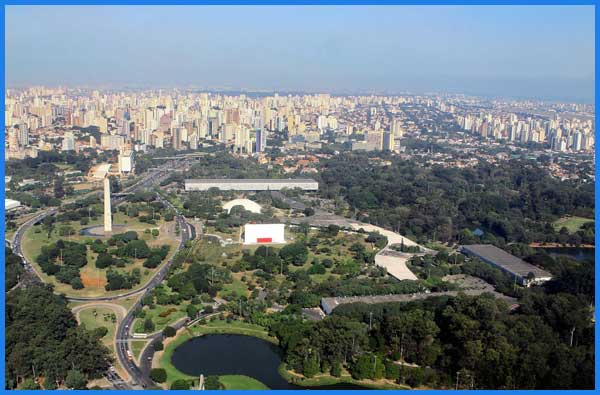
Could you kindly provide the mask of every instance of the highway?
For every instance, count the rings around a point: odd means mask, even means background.
[[[149,368],[144,373],[128,355],[129,347],[128,341],[135,317],[133,316],[133,312],[141,307],[141,299],[148,295],[154,287],[163,281],[170,267],[174,261],[174,255],[167,262],[142,289],[138,290],[136,293],[144,292],[141,298],[132,307],[124,318],[119,324],[117,328],[117,338],[116,347],[117,357],[130,376],[131,380],[131,384],[135,387],[147,388],[154,385],[153,381],[149,378]],[[178,250],[183,249],[187,241],[192,239],[195,234],[195,230],[185,221],[185,219],[173,205],[169,202],[157,194],[157,199],[175,210],[177,214],[175,218],[181,230],[181,241]]]
[[[128,340],[131,327],[134,319],[133,312],[142,305],[139,300],[127,313],[118,326],[117,331],[116,354],[118,359],[131,378],[131,385],[120,377],[112,365],[104,377],[112,384],[115,389],[140,389],[149,387],[154,385],[153,381],[148,377],[150,368],[146,366],[143,373],[133,360],[129,360],[127,352],[129,348]],[[176,252],[154,275],[148,282],[138,289],[117,295],[100,297],[67,297],[68,300],[77,302],[112,301],[134,295],[143,294],[142,298],[149,294],[152,289],[163,281],[170,267],[174,261],[177,252],[184,248],[186,242],[195,238],[196,232],[193,226],[187,223],[182,214],[169,202],[157,193],[157,199],[174,210],[176,214],[175,219],[180,228],[181,239]],[[33,278],[36,283],[43,283],[42,277],[27,260],[22,253],[22,238],[26,231],[32,226],[42,221],[49,215],[54,215],[58,212],[58,208],[50,208],[42,211],[21,225],[17,230],[10,244],[14,253],[20,256],[27,275],[22,277]],[[133,185],[125,189],[120,193],[128,193],[143,189],[148,189],[154,184],[159,183],[168,173],[169,169],[177,167],[175,161],[171,161],[156,169]],[[112,200],[115,206],[123,202],[127,196],[119,196]]]

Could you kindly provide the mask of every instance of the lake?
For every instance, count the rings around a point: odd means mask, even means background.
[[[582,261],[586,259],[594,259],[595,255],[595,248],[579,248],[575,247],[571,248],[561,247],[554,248],[538,248],[553,257],[556,257],[561,255],[570,257],[578,261]]]
[[[297,390],[301,389],[338,390],[364,390],[368,388],[348,383],[342,383],[331,385],[311,387],[298,386],[287,382],[277,371],[282,361],[282,353],[279,347],[267,341],[250,336],[223,334],[213,334],[193,338],[183,343],[174,350],[171,362],[177,369],[186,374],[194,376],[205,375],[243,375],[251,377],[263,383],[271,389],[278,390],[292,389]]]

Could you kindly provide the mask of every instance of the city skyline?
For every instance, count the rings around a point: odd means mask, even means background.
[[[172,87],[217,90],[348,94],[455,93],[491,97],[527,98],[560,101],[594,102],[594,7],[431,7],[225,7],[68,7],[8,6],[6,14],[6,81],[8,87],[39,85],[87,86],[98,88],[165,88]]]

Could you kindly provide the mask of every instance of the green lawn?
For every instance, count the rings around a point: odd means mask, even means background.
[[[583,224],[590,222],[594,222],[594,220],[592,219],[574,216],[570,217],[564,217],[557,220],[553,223],[553,225],[556,231],[559,231],[562,227],[566,227],[570,233],[575,233],[580,229]]]
[[[85,288],[76,291],[68,284],[59,283],[54,276],[47,276],[34,261],[40,253],[42,247],[56,242],[60,239],[65,239],[77,242],[83,242],[87,240],[92,240],[96,237],[78,235],[79,230],[84,227],[98,225],[102,222],[99,218],[84,226],[75,221],[57,224],[50,236],[38,225],[32,227],[24,234],[22,242],[23,253],[28,261],[32,262],[37,271],[42,277],[44,281],[53,284],[57,293],[63,293],[69,296],[93,297],[98,296],[119,294],[129,290],[106,291],[104,287],[106,283],[106,269],[96,269],[95,264],[96,254],[89,251],[88,256],[88,264],[80,269],[81,278]],[[157,239],[144,233],[144,229],[150,226],[126,216],[120,212],[114,214],[115,223],[127,224],[123,231],[136,230],[140,238],[147,241],[150,246],[159,246],[163,244],[170,244],[170,256],[175,253],[179,241],[162,231]],[[140,268],[142,276],[140,284],[133,289],[138,288],[148,281],[158,268],[152,269],[143,268],[143,259],[139,259],[123,268],[116,269],[129,272],[135,268]],[[58,235],[58,229],[64,225],[70,225],[75,229],[76,234],[66,238]],[[164,222],[159,221],[158,225],[164,226]],[[166,259],[159,267],[165,264]]]
[[[219,292],[219,296],[224,298],[234,293],[238,296],[247,296],[249,293],[246,283],[245,283],[235,278],[231,284],[224,284],[223,289]]]
[[[111,314],[116,314],[112,309],[105,307],[90,307],[79,312],[79,317],[81,324],[89,330],[104,326],[108,329],[108,333],[102,338],[102,342],[111,349],[114,343],[114,338],[116,323],[113,323],[110,317]]]
[[[193,336],[198,336],[208,334],[238,334],[256,337],[269,341],[275,344],[278,343],[277,339],[268,335],[268,332],[261,326],[236,320],[229,322],[225,320],[216,320],[214,321],[210,321],[203,325],[197,323],[188,329],[195,335]]]
[[[145,318],[136,318],[133,325],[134,329],[134,333],[146,333],[143,327],[144,320],[151,318],[155,325],[155,331],[162,331],[167,326],[186,316],[185,306],[169,305],[162,306],[157,304],[154,309],[149,309],[148,307],[144,307],[146,314]],[[161,317],[158,315],[172,308],[177,309],[165,317]]]
[[[142,350],[145,346],[147,342],[146,340],[132,340],[131,343],[131,350],[135,358],[138,359],[140,354]]]
[[[247,376],[239,375],[225,375],[223,376],[219,376],[219,380],[224,386],[226,390],[268,390],[269,388],[261,382],[253,378]]]
[[[178,370],[172,365],[171,360],[174,351],[177,347],[193,337],[189,331],[182,331],[178,336],[173,339],[169,339],[162,354],[159,359],[157,367],[164,368],[167,373],[167,382],[166,388],[170,388],[172,382],[180,379],[187,380],[195,380],[197,377],[185,374]]]

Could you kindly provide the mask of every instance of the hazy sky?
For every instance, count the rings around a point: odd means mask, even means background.
[[[594,10],[592,6],[419,6],[321,7],[278,6],[6,6],[6,80],[8,86],[36,84],[56,85],[186,87],[253,89],[288,91],[313,91],[339,93],[460,92],[474,94],[592,101],[594,93]]]

